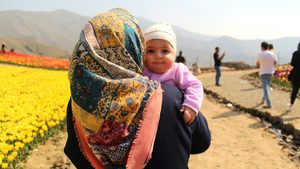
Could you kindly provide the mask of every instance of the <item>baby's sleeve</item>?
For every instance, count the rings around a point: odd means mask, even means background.
[[[184,100],[183,105],[187,106],[191,108],[197,113],[201,108],[203,100],[204,94],[203,90],[203,86],[200,80],[197,79],[189,70],[184,64],[180,63],[179,63],[177,68],[176,69],[175,82],[177,87],[184,91]]]

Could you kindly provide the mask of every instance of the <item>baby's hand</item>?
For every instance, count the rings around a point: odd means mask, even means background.
[[[181,110],[179,111],[183,112],[183,117],[185,122],[190,125],[194,120],[196,115],[196,112],[194,110],[187,106],[182,106]]]

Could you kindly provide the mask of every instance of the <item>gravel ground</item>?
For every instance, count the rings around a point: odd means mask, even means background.
[[[281,116],[284,121],[293,125],[296,129],[300,130],[300,101],[298,98],[295,102],[293,108],[291,112],[286,111],[287,107],[287,103],[289,103],[290,99],[290,93],[288,92],[277,89],[273,89],[270,93],[270,97],[272,102],[272,109],[263,109],[261,104],[259,104],[262,100],[263,93],[262,88],[258,88],[251,84],[249,81],[242,79],[242,76],[259,70],[255,69],[255,70],[235,71],[222,71],[221,82],[221,87],[215,86],[215,81],[214,76],[214,72],[201,74],[197,76],[202,82],[204,87],[209,90],[213,91],[222,97],[225,97],[226,99],[238,104],[242,105],[248,108],[253,108],[271,113],[272,116]]]

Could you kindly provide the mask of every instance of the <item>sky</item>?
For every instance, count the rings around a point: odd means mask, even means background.
[[[193,32],[215,36],[230,36],[235,38],[244,40],[259,39],[269,40],[284,37],[300,37],[300,0],[183,0],[109,0],[105,1],[101,0],[0,0],[0,11],[13,10],[15,9],[27,11],[52,11],[58,9],[63,9],[85,16],[91,17],[99,13],[107,11],[113,8],[121,7],[126,9],[136,16],[141,17],[156,22],[167,22]]]

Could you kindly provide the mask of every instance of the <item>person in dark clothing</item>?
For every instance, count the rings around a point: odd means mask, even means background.
[[[216,72],[215,81],[215,85],[218,86],[222,86],[220,85],[221,69],[221,62],[225,55],[225,51],[221,56],[219,53],[219,47],[216,47],[215,50],[215,52],[213,56],[214,58],[214,67]]]
[[[185,123],[183,115],[180,111],[181,105],[184,99],[182,91],[173,85],[161,84],[141,75],[142,71],[143,51],[144,47],[143,40],[143,35],[135,18],[127,10],[118,8],[96,16],[90,19],[81,32],[81,36],[75,47],[70,61],[69,76],[71,96],[67,109],[67,130],[68,136],[64,152],[76,167],[82,169],[94,168],[99,169],[107,168],[112,169],[140,169],[144,168],[151,169],[169,168],[176,169],[188,168],[188,162],[190,154],[201,153],[210,147],[211,134],[205,117],[199,112],[194,121],[189,125]],[[77,52],[81,49],[85,52]]]
[[[291,66],[293,66],[293,72],[291,80],[292,86],[292,90],[290,99],[290,103],[288,105],[288,111],[290,111],[291,110],[297,96],[300,86],[300,41],[297,48],[297,50],[293,53],[291,61]]]
[[[1,50],[2,48],[2,53],[6,53],[5,52],[6,45],[4,41],[2,44]]]
[[[177,63],[181,63],[186,64],[186,62],[185,58],[182,54],[182,51],[179,51],[179,54],[176,58],[175,62]]]

